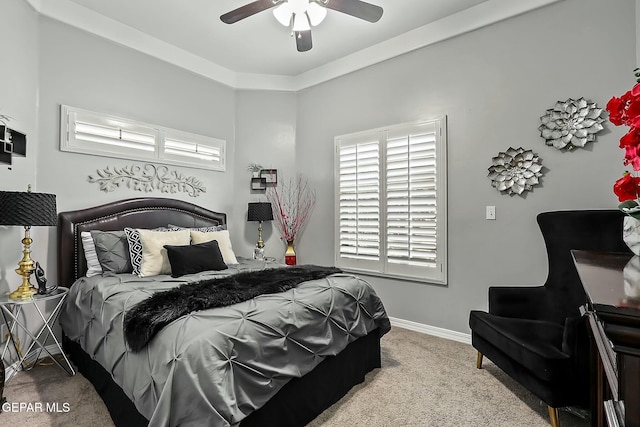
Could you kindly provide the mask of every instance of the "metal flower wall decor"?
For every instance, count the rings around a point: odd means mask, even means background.
[[[584,148],[587,142],[595,141],[597,133],[604,129],[602,125],[604,120],[601,116],[604,109],[597,107],[596,103],[590,103],[583,98],[575,100],[571,98],[563,102],[558,101],[553,108],[547,110],[546,114],[541,117],[541,124],[538,128],[547,145],[552,145],[558,149],[563,149],[572,150],[576,147],[580,147]]]
[[[158,190],[163,193],[168,193],[185,192],[192,197],[196,197],[207,191],[202,183],[193,176],[186,176],[174,170],[172,171],[166,166],[158,166],[151,164],[146,164],[142,166],[136,165],[125,166],[121,168],[113,167],[113,171],[109,166],[102,170],[97,170],[97,176],[89,176],[88,181],[92,183],[99,183],[100,190],[107,192],[111,192],[122,185],[137,191],[141,191],[150,192],[154,190]]]
[[[520,195],[525,191],[531,191],[533,187],[539,183],[539,178],[543,175],[539,157],[530,150],[526,150],[521,147],[516,149],[510,147],[506,152],[500,152],[497,156],[492,158],[492,166],[488,167],[489,172],[488,176],[492,182],[492,186],[501,192],[504,192],[510,195],[516,194]]]

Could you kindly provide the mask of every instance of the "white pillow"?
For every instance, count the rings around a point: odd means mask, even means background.
[[[214,240],[218,241],[218,245],[224,261],[226,265],[233,264],[239,264],[233,251],[228,230],[224,230],[211,232],[203,232],[191,230],[191,243],[195,244],[208,242]]]
[[[96,251],[94,241],[92,237],[90,232],[84,231],[81,234],[81,239],[87,265],[87,271],[85,275],[86,277],[90,277],[100,275],[104,272],[103,271],[99,262]]]
[[[190,245],[190,234],[189,230],[172,231],[155,231],[139,229],[138,230],[142,247],[142,259],[139,276],[146,277],[162,274],[171,274],[171,268],[166,249],[165,250],[164,245]]]

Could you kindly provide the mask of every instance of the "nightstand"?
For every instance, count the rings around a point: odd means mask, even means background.
[[[18,362],[23,370],[29,370],[33,366],[26,366],[25,360],[30,354],[34,347],[38,347],[35,360],[38,361],[43,351],[50,357],[52,361],[71,376],[75,374],[75,371],[63,350],[61,344],[53,332],[52,327],[57,320],[69,288],[59,287],[47,295],[35,294],[31,299],[21,300],[15,300],[6,295],[0,296],[0,312],[10,333],[9,338],[5,343],[0,358],[4,358],[11,342],[19,358]],[[26,321],[19,319],[23,309],[37,312],[43,323],[36,331],[28,326]],[[21,329],[32,341],[26,350],[18,351],[19,346],[13,335]],[[64,359],[66,367],[58,361],[46,346],[49,336],[53,339],[55,346]],[[55,302],[55,307],[45,318],[41,305]],[[7,382],[11,378],[6,378]]]

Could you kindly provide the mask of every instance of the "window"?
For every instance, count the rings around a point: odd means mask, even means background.
[[[218,139],[108,115],[79,109],[63,105],[61,109],[61,136],[60,149],[64,151],[120,158],[147,161],[221,171],[225,171],[225,155],[226,141]]]
[[[400,125],[336,137],[336,181],[335,186],[336,208],[336,265],[346,269],[444,284],[446,279],[446,117],[431,121]]]

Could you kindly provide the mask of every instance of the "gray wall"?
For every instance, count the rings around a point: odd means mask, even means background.
[[[37,16],[23,0],[2,1],[4,40],[12,41],[4,47],[19,61],[0,70],[3,99],[0,111],[12,115],[29,136],[29,157],[18,160],[12,172],[0,167],[1,189],[21,190],[34,180],[38,191],[56,192],[60,210],[75,209],[142,194],[128,190],[104,194],[85,178],[99,168],[129,164],[125,161],[59,152],[59,103],[111,113],[228,140],[227,173],[176,168],[205,182],[207,193],[195,199],[179,193],[176,197],[229,213],[234,247],[240,255],[249,255],[256,238],[256,224],[246,223],[246,202],[265,198],[249,190],[248,162],[258,162],[288,174],[303,172],[318,192],[318,204],[297,248],[301,262],[333,264],[333,137],[341,134],[446,114],[449,120],[449,287],[371,278],[392,316],[467,333],[468,310],[486,307],[487,286],[541,284],[547,274],[544,248],[534,220],[538,212],[555,209],[612,208],[618,203],[610,188],[624,169],[618,141],[624,130],[610,125],[588,149],[565,154],[545,145],[537,132],[539,117],[559,99],[586,97],[603,107],[609,98],[631,88],[636,58],[635,1],[567,0],[385,62],[302,91],[296,94],[264,91],[237,91],[179,68],[51,20]],[[541,185],[525,198],[500,195],[485,177],[492,157],[511,146],[535,149],[548,169]],[[15,288],[19,282],[13,270],[19,258],[19,229],[0,229],[0,286]],[[47,247],[47,273],[55,278],[55,230],[35,230],[34,256],[42,260]],[[267,256],[281,256],[284,248],[275,229],[266,225]],[[497,221],[484,221],[484,206],[497,206]]]
[[[40,130],[38,182],[40,191],[56,192],[59,211],[73,210],[125,198],[145,196],[158,197],[173,197],[192,202],[213,210],[231,212],[233,207],[234,165],[234,119],[235,99],[233,89],[164,62],[47,18],[40,18],[40,113]],[[158,192],[144,193],[125,188],[109,193],[99,191],[98,185],[87,182],[87,176],[110,165],[119,167],[136,163],[131,161],[63,152],[59,150],[60,104],[106,113],[227,140],[227,173],[198,169],[171,167],[188,176],[194,176],[204,184],[207,192],[196,198],[184,193],[166,195]],[[48,275],[55,277],[55,246],[50,246]],[[236,218],[229,216],[230,228],[236,226]]]
[[[540,116],[558,100],[585,97],[603,107],[612,95],[620,95],[632,86],[635,60],[635,1],[566,0],[515,18],[416,51],[303,91],[298,96],[297,168],[309,174],[321,200],[298,247],[300,252],[311,257],[312,262],[328,264],[333,262],[333,237],[334,217],[332,160],[334,136],[347,133],[446,114],[448,118],[449,192],[448,214],[449,234],[449,286],[445,287],[402,281],[370,278],[391,316],[466,333],[469,309],[485,309],[489,285],[540,285],[547,275],[545,249],[535,221],[536,213],[559,209],[615,208],[618,203],[610,187],[624,170],[618,140],[624,130],[608,124],[595,143],[574,152],[561,152],[545,145],[537,130]],[[492,188],[486,175],[492,157],[510,147],[522,147],[537,152],[548,170],[539,187],[525,197],[502,195]],[[496,206],[497,221],[484,220],[486,204]]]
[[[26,191],[28,185],[32,184],[34,190],[42,190],[37,187],[36,172],[37,147],[39,143],[37,123],[37,114],[38,38],[38,16],[28,4],[22,0],[3,0],[1,10],[3,22],[0,26],[0,38],[3,42],[3,65],[0,69],[0,114],[9,115],[12,119],[7,123],[10,127],[27,134],[27,157],[14,157],[12,166],[0,165],[0,190],[19,191]],[[22,256],[20,241],[24,235],[24,230],[17,227],[0,226],[0,295],[17,287],[20,282],[19,277],[13,272]],[[48,244],[48,231],[44,228],[34,228],[31,233],[34,242],[32,257],[39,260],[46,256]]]
[[[233,230],[235,254],[250,258],[257,241],[257,222],[246,222],[247,202],[267,201],[265,191],[251,191],[250,184],[251,173],[246,170],[249,163],[257,163],[267,168],[278,169],[279,179],[295,170],[296,94],[287,92],[257,91],[239,90],[236,94],[236,147],[235,160],[236,168],[234,180],[234,215],[240,223]],[[280,240],[280,236],[273,222],[264,222],[263,227],[263,239],[265,243],[265,256],[282,259],[286,244]]]

